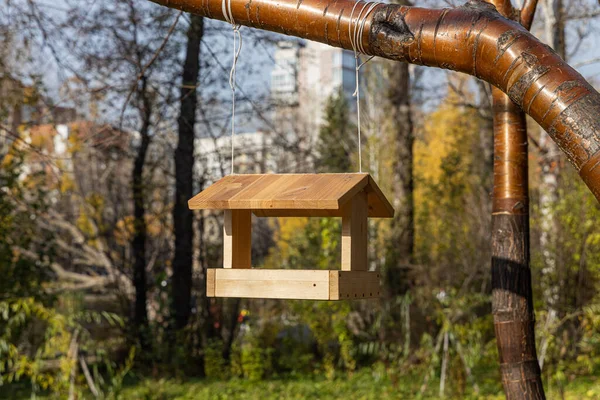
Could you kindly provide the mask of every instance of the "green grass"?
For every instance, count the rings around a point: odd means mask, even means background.
[[[287,399],[291,400],[310,399],[349,399],[358,400],[411,399],[416,397],[419,391],[420,380],[417,382],[409,380],[394,384],[388,379],[364,371],[342,379],[328,380],[324,378],[282,379],[253,382],[245,380],[215,381],[191,381],[181,383],[171,380],[146,381],[140,382],[137,386],[126,389],[123,394],[124,398],[131,398],[153,400],[186,400],[190,399],[231,400],[237,399],[252,400],[274,400]],[[438,398],[431,394],[423,398],[427,399]],[[494,396],[487,398],[494,399],[502,397]],[[429,388],[437,391],[437,386]]]
[[[366,368],[354,374],[341,376],[331,381],[319,376],[294,378],[290,377],[255,382],[239,379],[220,381],[213,380],[139,379],[130,380],[121,394],[120,399],[161,400],[232,400],[241,399],[245,400],[320,399],[384,400],[389,399],[438,399],[439,381],[431,381],[424,396],[419,398],[420,387],[422,383],[422,377],[409,371],[395,380],[376,368],[370,369]],[[495,379],[496,373],[479,376],[477,382],[480,390],[478,394],[474,393],[468,385],[462,385],[468,389],[464,393],[458,392],[454,382],[447,382],[447,399],[479,399],[500,400],[504,398],[499,381]],[[565,392],[565,400],[596,399],[600,400],[600,377],[577,377],[567,385]],[[16,386],[0,388],[0,399],[25,399],[30,398],[26,389],[23,385]],[[551,384],[547,393],[548,400],[563,398],[557,388]]]
[[[245,380],[213,381],[203,380],[180,382],[173,380],[144,380],[124,390],[122,398],[131,399],[162,400],[185,400],[192,399],[229,400],[242,399],[246,400],[315,399],[342,399],[365,400],[406,399],[438,399],[439,381],[431,381],[424,397],[418,397],[422,379],[416,376],[405,376],[395,383],[388,377],[371,370],[365,369],[350,376],[329,380],[318,377],[295,379],[277,379],[255,382]],[[568,385],[565,392],[565,400],[591,399],[600,399],[600,378],[584,377],[575,380]],[[450,381],[446,399],[479,399],[500,400],[504,398],[499,382],[479,381],[479,395],[469,389],[464,393],[457,392]],[[559,392],[551,386],[547,395],[548,399],[561,399]]]

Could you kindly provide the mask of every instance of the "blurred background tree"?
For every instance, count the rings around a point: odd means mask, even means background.
[[[373,59],[361,69],[363,170],[372,174],[397,209],[394,221],[369,221],[369,269],[382,272],[385,294],[379,301],[325,302],[205,298],[205,269],[222,263],[222,216],[211,212],[191,213],[186,207],[187,198],[224,175],[230,167],[230,94],[228,88],[231,26],[158,7],[144,0],[59,2],[50,4],[25,0],[4,0],[0,17],[0,397],[16,398],[37,395],[59,398],[399,398],[502,398],[490,306],[490,196],[492,172],[492,116],[489,85],[461,75]],[[356,172],[358,157],[354,97],[354,55],[287,41],[284,37],[243,29],[244,45],[239,68],[235,166],[240,173]],[[533,123],[530,130],[531,246],[539,350],[545,382],[552,398],[600,398],[600,251],[599,204]],[[253,219],[253,262],[258,268],[333,269],[340,264],[340,221],[334,218]],[[544,1],[532,29],[592,79],[597,68],[593,39],[598,27],[597,3],[587,0]],[[335,78],[329,70],[308,95],[307,70],[330,60],[349,73]],[[443,5],[432,0],[426,6]]]

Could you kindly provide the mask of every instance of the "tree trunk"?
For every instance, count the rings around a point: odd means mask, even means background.
[[[535,320],[530,267],[528,169],[528,142],[526,116],[516,104],[505,94],[497,88],[493,88],[494,132],[494,176],[492,226],[492,310],[504,390],[507,400],[533,399],[545,399],[535,344]],[[491,0],[504,16],[511,18],[517,17],[509,0]]]
[[[397,256],[396,261],[400,264],[409,264],[413,263],[414,237],[414,205],[413,192],[414,188],[413,171],[413,149],[414,141],[413,124],[411,112],[410,81],[409,65],[405,63],[399,63],[393,67],[390,76],[391,83],[387,94],[391,106],[395,132],[394,134],[396,155],[393,166],[393,189],[394,197],[393,202],[396,213],[393,223],[394,240],[392,240]]]
[[[527,137],[525,116],[513,102],[502,92],[494,88],[494,148],[495,152],[494,175],[494,194],[492,224],[492,309],[503,383],[507,399],[545,399],[535,345],[535,321],[529,261],[529,222]]]
[[[554,216],[554,208],[559,199],[560,173],[564,162],[564,158],[559,151],[558,146],[554,143],[546,132],[542,131],[539,142],[541,152],[539,160],[541,175],[541,180],[539,201],[541,217],[541,226],[540,244],[543,263],[542,272],[544,295],[547,305],[547,316],[546,325],[551,326],[559,315],[558,307],[560,290],[557,274],[558,262],[556,251],[558,231]],[[562,0],[543,0],[543,5],[545,17],[544,28],[547,43],[552,46],[559,56],[566,61],[565,22],[563,4]],[[549,337],[544,337],[541,342],[540,364],[542,368],[546,357]]]
[[[200,67],[199,59],[203,29],[203,18],[192,14],[190,25],[187,34],[187,44],[185,60],[182,75],[182,81],[180,107],[180,115],[178,119],[178,144],[175,153],[175,168],[176,188],[173,218],[175,241],[175,252],[173,262],[172,287],[172,310],[175,329],[180,330],[186,326],[190,317],[192,305],[191,301],[192,285],[193,247],[193,213],[189,208],[187,202],[193,195],[194,145],[197,99],[197,86]]]
[[[134,233],[132,243],[132,249],[134,261],[134,268],[133,279],[135,290],[134,323],[137,339],[143,350],[147,350],[149,346],[147,306],[146,248],[147,230],[145,218],[145,203],[143,173],[147,153],[151,140],[149,132],[151,123],[151,102],[148,96],[147,87],[147,77],[140,78],[141,86],[139,93],[142,106],[141,112],[142,116],[142,126],[140,130],[141,141],[134,162],[132,177],[132,191],[134,206]]]
[[[413,172],[413,150],[414,140],[410,93],[410,72],[408,63],[389,64],[389,85],[386,95],[390,110],[390,116],[392,120],[395,156],[393,166],[393,177],[392,182],[393,198],[392,203],[395,210],[395,216],[393,220],[386,257],[385,274],[385,285],[382,314],[385,322],[401,318],[401,309],[393,309],[393,299],[407,292],[411,288],[409,274],[410,266],[414,261],[414,208],[413,191],[414,187]],[[382,323],[382,340],[396,340],[389,337],[388,327],[395,324]]]

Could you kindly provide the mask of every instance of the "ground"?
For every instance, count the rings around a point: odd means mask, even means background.
[[[391,378],[372,369],[364,369],[356,373],[330,380],[318,377],[290,377],[253,382],[248,380],[236,379],[226,381],[206,380],[192,380],[182,381],[174,379],[166,380],[134,379],[127,382],[119,398],[124,399],[165,400],[260,400],[341,399],[364,400],[407,399],[438,399],[439,381],[431,380],[424,396],[419,397],[422,378],[405,375],[394,384]],[[551,386],[547,392],[548,399],[582,400],[587,399],[600,399],[600,377],[578,377],[567,385],[563,397],[556,386]],[[500,400],[504,399],[499,383],[490,379],[478,381],[480,392],[476,395],[469,387],[465,393],[458,392],[451,382],[447,382],[447,399],[479,399]],[[0,387],[0,399],[28,399],[29,395],[24,387],[9,389]]]

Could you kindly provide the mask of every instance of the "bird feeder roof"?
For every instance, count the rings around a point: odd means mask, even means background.
[[[344,173],[340,174],[265,174],[231,175],[224,177],[188,201],[190,209],[217,209],[228,210],[239,209],[252,210],[256,216],[342,216],[343,208],[352,198],[363,190],[367,193],[368,217],[383,218],[391,218],[394,214],[394,209],[371,176],[366,173]]]

